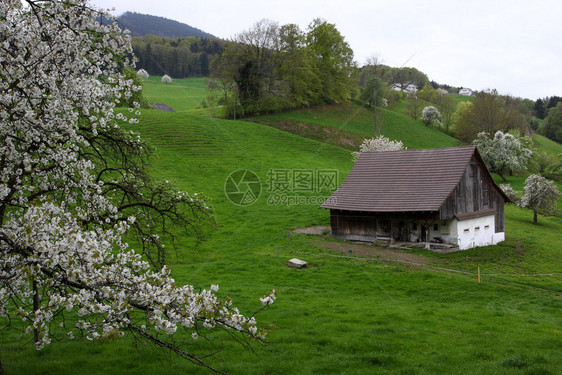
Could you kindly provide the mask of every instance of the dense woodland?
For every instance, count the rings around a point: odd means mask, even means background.
[[[128,29],[133,36],[142,36],[151,34],[152,35],[175,38],[182,37],[197,37],[202,38],[213,37],[213,35],[183,23],[162,17],[155,16],[133,12],[125,12],[116,19],[119,26],[123,29]]]
[[[179,38],[161,37],[153,35],[133,37],[132,43],[134,52],[138,59],[137,68],[145,69],[150,75],[162,75],[167,74],[174,78],[196,77],[207,76],[210,74],[209,67],[212,60],[222,54],[225,42],[216,38],[209,38],[189,37]]]

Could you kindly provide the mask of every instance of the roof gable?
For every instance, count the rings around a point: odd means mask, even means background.
[[[321,207],[325,208],[356,211],[385,212],[401,212],[438,211],[443,203],[459,183],[466,168],[476,151],[476,146],[452,147],[451,148],[408,150],[381,152],[363,152],[360,156],[344,182]],[[477,160],[482,163],[481,158],[477,156]]]

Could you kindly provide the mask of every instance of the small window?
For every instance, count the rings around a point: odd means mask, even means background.
[[[485,228],[487,231],[489,229],[489,225],[485,225],[484,229]]]
[[[468,228],[466,229],[464,229],[464,233],[469,233],[470,231]]]
[[[478,232],[480,229],[479,225],[478,227],[475,227],[475,231]]]

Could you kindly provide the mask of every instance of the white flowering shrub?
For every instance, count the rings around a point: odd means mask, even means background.
[[[166,74],[162,77],[161,82],[165,83],[169,83],[172,82],[172,81],[171,77]]]
[[[533,210],[534,214],[534,223],[537,224],[537,213],[546,216],[558,215],[557,204],[560,194],[560,193],[554,182],[536,174],[531,174],[525,181],[525,185],[523,197],[521,198],[520,205],[521,207]]]
[[[509,199],[513,204],[519,205],[520,203],[521,198],[521,194],[517,191],[513,189],[511,185],[507,184],[502,184],[498,187],[500,187],[504,193]]]
[[[435,124],[439,126],[440,127],[442,126],[441,119],[442,121],[442,116],[438,109],[433,106],[426,106],[422,111],[422,118],[421,116],[422,121],[426,124],[426,126],[430,124]]]
[[[477,146],[478,150],[489,170],[496,173],[501,176],[504,181],[506,181],[505,174],[511,171],[525,171],[528,163],[533,153],[530,147],[531,141],[523,137],[521,138],[508,133],[497,131],[492,139],[484,132],[479,133],[473,143]]]
[[[118,337],[130,332],[202,366],[209,367],[203,359],[179,347],[172,337],[179,327],[186,329],[196,338],[203,330],[217,327],[261,341],[266,333],[258,329],[254,316],[243,316],[229,299],[221,301],[215,294],[217,286],[197,291],[190,285],[181,286],[170,277],[170,270],[164,266],[166,255],[161,236],[167,236],[171,224],[198,234],[198,221],[210,217],[211,212],[203,196],[180,191],[167,182],[153,181],[147,171],[147,158],[151,149],[136,135],[121,129],[119,123],[137,123],[139,103],[133,101],[131,108],[116,111],[115,106],[128,102],[141,88],[123,74],[123,67],[134,68],[130,38],[122,34],[116,23],[98,22],[100,13],[83,0],[39,1],[3,0],[0,4],[0,220],[0,314],[7,323],[19,319],[33,337],[37,350],[60,337],[97,339]],[[137,236],[143,255],[132,250],[122,237]],[[276,297],[274,292],[261,298],[264,308],[272,303]],[[77,319],[64,319],[70,313]]]
[[[149,77],[149,76],[148,72],[144,69],[139,69],[137,72],[137,76],[144,79],[148,79]]]
[[[352,156],[354,161],[356,161],[362,152],[371,152],[394,151],[406,149],[401,141],[393,141],[381,135],[377,137],[365,139],[360,146],[360,150],[357,152],[352,152]]]

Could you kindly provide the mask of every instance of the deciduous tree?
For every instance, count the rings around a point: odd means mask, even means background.
[[[462,117],[457,120],[456,125],[456,133],[459,138],[467,142],[470,142],[475,139],[478,133],[483,132],[491,134],[497,131],[507,132],[511,130],[525,131],[527,123],[524,115],[519,112],[517,102],[514,98],[507,96],[500,96],[495,89],[490,91],[483,91],[476,94],[471,106],[464,112]]]
[[[319,93],[324,102],[331,103],[339,103],[347,100],[355,87],[354,72],[355,65],[353,61],[353,51],[345,39],[337,29],[335,25],[321,19],[314,19],[308,28],[307,37],[308,47],[314,57],[313,64],[320,81],[320,89]]]
[[[429,124],[435,124],[441,127],[441,123],[442,117],[441,113],[435,107],[431,106],[427,106],[422,110],[422,114],[421,118],[424,123],[425,123],[427,127]]]
[[[487,134],[483,132],[479,133],[473,143],[478,149],[489,170],[498,174],[506,182],[505,174],[511,171],[524,171],[533,153],[530,147],[531,141],[522,137],[518,137],[508,133],[497,131],[493,138],[489,138]]]
[[[191,284],[182,286],[171,278],[169,267],[153,267],[124,241],[125,234],[138,236],[139,244],[154,265],[166,262],[160,235],[173,223],[196,231],[200,220],[211,214],[203,197],[177,190],[170,183],[154,181],[147,172],[148,146],[135,135],[121,129],[119,122],[136,123],[140,104],[135,101],[129,111],[116,111],[115,107],[129,101],[140,88],[124,72],[125,67],[132,67],[130,41],[115,24],[106,23],[107,17],[82,0],[38,1],[5,0],[0,3],[0,173],[0,314],[7,324],[19,318],[27,333],[33,333],[36,348],[41,349],[54,338],[112,338],[131,333],[202,366],[210,367],[204,359],[177,345],[172,336],[181,327],[195,337],[205,329],[222,328],[245,339],[263,340],[264,332],[258,330],[254,316],[243,316],[229,301],[216,298],[217,286],[197,291]],[[275,293],[262,297],[264,307],[274,301]]]
[[[533,174],[528,177],[525,181],[525,190],[519,204],[521,207],[533,210],[534,215],[532,223],[537,224],[537,214],[548,216],[557,215],[557,202],[560,196],[560,193],[553,182],[539,175]]]
[[[554,107],[549,109],[548,113],[543,126],[540,131],[547,137],[558,142],[562,142],[562,102],[558,102],[558,104]]]
[[[381,135],[377,137],[365,139],[362,143],[358,152],[352,152],[352,156],[354,161],[356,161],[362,152],[372,152],[395,151],[406,149],[406,148],[401,141],[393,141],[388,138]]]

